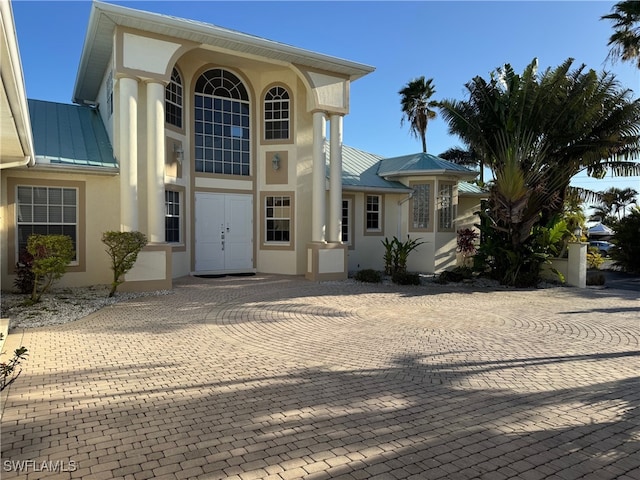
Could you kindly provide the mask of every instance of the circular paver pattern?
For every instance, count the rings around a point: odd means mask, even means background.
[[[7,394],[2,421],[3,478],[43,478],[42,461],[56,462],[58,478],[183,478],[280,479],[469,479],[473,478],[640,479],[640,402],[639,371],[640,301],[634,292],[564,288],[496,291],[448,286],[402,287],[341,282],[313,283],[298,278],[260,276],[216,279],[181,278],[172,295],[142,298],[103,309],[85,319],[64,325],[11,333],[7,348],[23,343],[31,355],[22,375]]]

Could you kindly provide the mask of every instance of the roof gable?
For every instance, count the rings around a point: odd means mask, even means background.
[[[73,95],[73,101],[79,103],[95,101],[104,73],[107,69],[113,46],[113,33],[116,26],[122,26],[199,44],[212,46],[227,51],[263,58],[270,61],[300,66],[336,74],[348,78],[352,81],[374,71],[374,67],[311,51],[202,22],[138,10],[111,4],[93,1],[93,3]]]
[[[92,108],[30,99],[28,102],[33,134],[36,160],[38,164],[50,164],[62,166],[109,168],[117,170],[117,164],[114,158],[112,147],[98,111]]]

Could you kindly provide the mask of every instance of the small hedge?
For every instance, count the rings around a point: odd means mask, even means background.
[[[395,284],[402,285],[420,285],[420,277],[418,273],[412,273],[404,271],[396,271],[392,276],[392,280]]]
[[[354,279],[361,282],[370,283],[380,283],[382,280],[382,276],[380,272],[373,269],[365,269],[355,272]]]

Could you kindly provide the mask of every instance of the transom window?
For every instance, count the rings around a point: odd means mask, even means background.
[[[413,186],[414,193],[412,198],[413,202],[413,216],[412,225],[414,229],[425,229],[429,228],[430,214],[430,197],[431,193],[429,184],[419,184]]]
[[[266,242],[279,243],[290,243],[291,213],[291,196],[265,196],[265,209],[266,207],[265,218],[266,222],[265,235]]]
[[[440,185],[440,188],[438,196],[439,218],[439,224],[438,228],[441,230],[446,230],[453,229],[454,212],[453,203],[453,185],[450,184]]]
[[[166,123],[182,128],[183,91],[182,81],[179,73],[176,68],[173,68],[170,81],[165,90],[165,111]]]
[[[169,243],[177,243],[181,242],[180,233],[180,193],[176,191],[166,190],[165,193],[165,241]]]
[[[378,195],[367,195],[366,200],[366,231],[377,232],[381,231],[381,197]]]
[[[290,111],[290,99],[288,91],[284,87],[277,86],[270,89],[265,96],[264,109],[264,120],[265,140],[284,139],[289,139]]]
[[[250,176],[250,109],[248,93],[240,79],[230,72],[220,69],[213,69],[202,74],[196,82],[195,91],[195,172]]]
[[[71,239],[76,253],[74,261],[77,257],[77,227],[78,207],[77,200],[78,196],[76,188],[17,186],[17,255],[26,250],[28,238],[31,234],[52,235],[68,235]]]

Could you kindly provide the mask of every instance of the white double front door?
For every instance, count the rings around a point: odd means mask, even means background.
[[[196,192],[195,197],[195,272],[240,272],[253,270],[253,195],[237,194],[224,194],[201,192]]]

